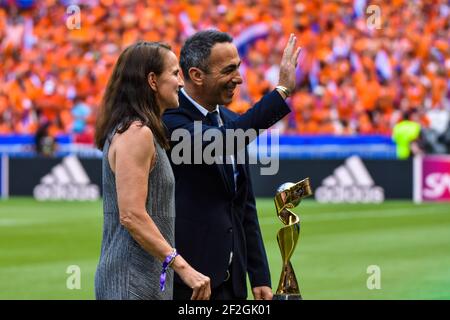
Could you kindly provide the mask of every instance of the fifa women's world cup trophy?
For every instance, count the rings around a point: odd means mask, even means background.
[[[277,290],[272,300],[302,300],[299,286],[290,260],[297,244],[300,232],[300,220],[298,216],[290,210],[298,205],[302,199],[312,194],[309,177],[294,184],[289,182],[283,184],[278,188],[277,193],[274,199],[278,217],[282,221],[285,226],[280,229],[277,234],[277,240],[281,253],[283,266],[279,283]]]

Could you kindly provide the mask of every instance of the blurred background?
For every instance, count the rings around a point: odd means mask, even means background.
[[[279,138],[261,139],[250,146],[250,153],[256,158],[261,156],[260,144],[276,147],[279,152],[279,169],[276,175],[261,176],[261,164],[252,165],[254,187],[265,241],[271,266],[273,287],[277,286],[282,264],[275,233],[281,226],[276,216],[273,200],[277,187],[287,181],[295,182],[310,176],[315,195],[295,209],[302,219],[302,236],[292,261],[305,299],[450,299],[450,130],[450,2],[445,0],[415,1],[317,0],[218,0],[214,1],[192,0],[180,1],[92,0],[66,1],[0,0],[0,237],[0,299],[93,299],[93,275],[99,258],[102,227],[100,152],[93,146],[94,128],[103,92],[117,57],[124,48],[139,40],[168,42],[177,54],[186,38],[198,30],[216,28],[231,34],[242,58],[241,71],[244,81],[229,108],[238,113],[244,112],[277,84],[280,58],[289,34],[294,32],[302,48],[301,61],[296,73],[298,86],[288,102],[292,113],[270,130],[279,134]],[[381,286],[372,286],[371,266],[379,266]],[[71,266],[80,267],[80,286],[72,281],[77,274]]]

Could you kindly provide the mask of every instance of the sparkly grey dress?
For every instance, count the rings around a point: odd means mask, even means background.
[[[141,299],[164,300],[172,299],[173,293],[173,270],[169,269],[166,278],[166,285],[164,293],[160,291],[160,275],[163,263],[148,253],[134,240],[130,234],[120,223],[116,189],[115,176],[110,167],[108,159],[108,152],[111,140],[107,139],[103,149],[103,202],[104,216],[103,235],[100,258],[95,277],[95,289],[96,299]],[[173,246],[174,242],[175,214],[175,201],[174,196],[175,182],[172,170],[166,152],[155,140],[156,154],[156,161],[149,175],[148,184],[148,194],[146,204],[147,212],[153,220],[166,240]]]

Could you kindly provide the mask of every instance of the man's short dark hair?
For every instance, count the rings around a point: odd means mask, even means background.
[[[223,43],[227,42],[231,43],[233,39],[229,34],[215,30],[205,30],[196,33],[187,39],[181,50],[180,57],[180,65],[185,78],[185,80],[190,80],[189,72],[189,68],[196,67],[208,73],[208,62],[211,52],[211,48],[217,43]]]

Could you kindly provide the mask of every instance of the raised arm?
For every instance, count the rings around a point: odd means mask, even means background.
[[[279,85],[271,92],[265,95],[246,112],[232,121],[226,121],[221,128],[212,127],[205,122],[200,122],[200,116],[196,119],[193,113],[183,108],[169,110],[164,114],[163,119],[171,137],[173,137],[172,146],[185,142],[188,135],[192,152],[202,152],[206,146],[212,144],[211,147],[218,150],[220,156],[224,154],[228,155],[233,154],[238,150],[234,149],[222,149],[225,143],[216,147],[214,144],[221,142],[216,139],[202,139],[204,132],[208,130],[216,130],[217,134],[222,136],[222,141],[226,141],[227,129],[235,130],[240,129],[246,131],[253,128],[254,132],[253,139],[264,130],[269,128],[284,117],[291,111],[284,100],[290,95],[295,88],[296,83],[295,81],[296,77],[295,72],[300,51],[300,48],[295,48],[297,40],[295,36],[291,34],[280,62]],[[195,140],[201,140],[201,145],[194,145]],[[248,139],[245,144],[251,143],[252,139]],[[196,135],[201,135],[200,139],[195,139]],[[202,150],[196,149],[197,148],[202,148]]]

